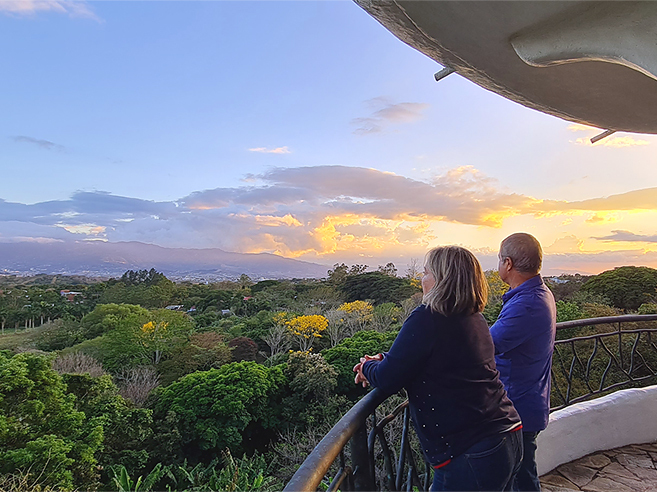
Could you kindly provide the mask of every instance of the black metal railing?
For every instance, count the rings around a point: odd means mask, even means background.
[[[557,324],[558,336],[567,330],[588,328],[589,333],[575,337],[556,340],[553,357],[552,374],[551,411],[557,410],[578,402],[625,387],[634,386],[657,376],[657,315],[625,315],[569,321]],[[599,330],[600,325],[608,329]]]
[[[323,482],[326,490],[360,491],[387,490],[395,491],[428,490],[430,485],[430,466],[425,463],[415,445],[417,439],[411,431],[410,416],[407,399],[379,419],[377,414],[388,397],[379,390],[374,389],[351,408],[315,448],[285,487],[284,491],[315,491]],[[558,336],[553,357],[552,384],[552,411],[614,390],[649,382],[657,376],[657,315],[626,315],[621,316],[575,320],[557,324]],[[573,329],[589,331],[582,336],[561,338]],[[398,431],[392,440],[385,432],[390,425],[397,425]],[[333,476],[331,482],[324,481],[326,476]]]

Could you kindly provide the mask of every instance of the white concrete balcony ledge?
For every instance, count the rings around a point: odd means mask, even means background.
[[[657,385],[643,388],[622,390],[588,402],[582,402],[552,413],[548,428],[538,436],[537,464],[545,491],[570,490],[601,491],[657,491],[657,470],[655,466],[657,457],[657,436]]]

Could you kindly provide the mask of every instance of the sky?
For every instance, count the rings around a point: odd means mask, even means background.
[[[518,230],[535,235],[545,250],[544,274],[595,273],[621,265],[657,266],[657,136],[617,133],[592,146],[588,139],[601,131],[575,124],[524,107],[485,90],[456,74],[436,83],[432,75],[442,67],[397,39],[352,1],[128,1],[0,0],[0,42],[3,47],[0,97],[0,241],[138,241],[167,247],[214,248],[245,253],[267,252],[328,265],[339,262],[378,265],[393,261],[402,272],[410,259],[420,260],[433,245],[458,244],[475,251],[485,269],[496,267],[499,241]]]

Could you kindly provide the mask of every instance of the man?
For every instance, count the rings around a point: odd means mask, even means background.
[[[509,396],[520,415],[523,425],[524,458],[513,489],[523,491],[541,491],[535,460],[536,438],[539,432],[546,428],[549,419],[551,362],[556,330],[556,308],[553,296],[539,274],[542,263],[542,250],[538,241],[531,235],[524,233],[515,233],[503,240],[500,247],[498,271],[501,279],[511,287],[503,297],[503,305],[500,315],[490,330],[495,346],[497,368]]]

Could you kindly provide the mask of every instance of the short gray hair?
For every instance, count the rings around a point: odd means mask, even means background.
[[[536,238],[529,234],[525,233],[514,233],[503,240],[500,247],[500,258],[503,259],[507,257],[511,259],[513,263],[513,267],[519,272],[524,273],[539,274],[542,264],[542,249],[540,244]]]

